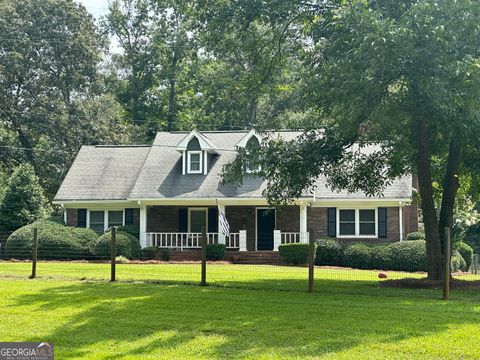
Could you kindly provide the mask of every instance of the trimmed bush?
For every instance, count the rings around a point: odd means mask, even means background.
[[[418,232],[414,232],[407,234],[406,240],[424,240],[425,238],[425,234],[423,232],[417,231]]]
[[[469,226],[465,232],[464,238],[464,242],[471,246],[476,254],[480,254],[480,224],[474,224],[470,226]]]
[[[225,258],[226,246],[225,244],[207,244],[206,249],[206,256],[208,260],[222,260]]]
[[[462,257],[465,263],[465,267],[460,269],[463,271],[467,271],[470,269],[473,259],[474,251],[472,247],[464,242],[458,242],[455,246],[455,250],[457,250]]]
[[[364,244],[358,243],[360,244],[354,244],[350,246],[345,250],[344,257],[344,261],[345,265],[353,268],[362,269],[370,269],[372,266],[372,255],[373,249]]]
[[[383,246],[376,246],[371,248],[371,269],[385,270],[389,269],[392,262],[392,255],[389,246],[381,245]]]
[[[120,232],[124,232],[135,237],[135,238],[139,239],[139,226],[135,225],[124,225],[126,226],[121,226],[116,229]]]
[[[6,258],[31,259],[32,255],[33,228],[38,228],[38,252],[37,254],[39,259],[89,259],[92,255],[90,251],[91,246],[97,238],[97,234],[93,230],[84,228],[67,227],[55,222],[43,221],[39,221],[21,228],[10,235],[6,242],[4,254]]]
[[[339,241],[333,238],[325,238],[317,240],[317,244],[315,262],[316,265],[331,265],[338,266],[342,265],[343,251],[342,246]]]
[[[458,250],[455,250],[452,255],[451,260],[451,270],[452,272],[465,271],[466,266],[466,262],[465,261]]]
[[[160,259],[163,261],[170,261],[171,255],[170,249],[168,248],[163,248],[165,249],[160,249]]]
[[[283,262],[296,265],[302,264],[306,264],[308,262],[309,248],[309,244],[293,243],[291,244],[284,244],[279,246],[280,256]]]
[[[143,257],[142,258],[146,260],[152,260],[156,258],[156,255],[159,250],[158,248],[154,246],[149,246],[151,247],[146,247],[142,249],[142,253]]]
[[[118,232],[116,235],[116,255],[125,257],[129,259],[139,259],[142,254],[141,248],[138,239],[124,232]],[[102,258],[109,258],[111,255],[111,232],[109,231],[102,235],[94,242],[93,247],[93,252],[97,257]]]
[[[388,246],[391,253],[391,261],[390,270],[413,271],[426,271],[426,244],[425,240],[414,240],[410,241],[397,242]]]

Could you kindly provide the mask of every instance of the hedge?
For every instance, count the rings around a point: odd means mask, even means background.
[[[392,252],[389,246],[382,245],[380,246],[376,246],[371,248],[371,268],[373,269],[384,270],[389,269],[390,265],[392,262]]]
[[[208,244],[206,247],[206,256],[208,260],[222,260],[225,258],[226,246],[225,244]]]
[[[149,246],[142,249],[142,258],[146,260],[151,260],[156,259],[156,256],[159,249],[157,247],[153,246]]]
[[[341,244],[338,240],[331,238],[326,238],[317,240],[317,244],[315,260],[315,265],[341,265],[343,256],[343,249]]]
[[[425,240],[413,240],[411,241],[406,241],[394,243],[389,246],[392,258],[390,265],[390,270],[413,271],[426,271],[426,244]]]
[[[406,239],[407,240],[424,240],[425,238],[425,234],[423,232],[417,231],[418,232],[414,232],[407,234]]]
[[[137,259],[141,258],[142,254],[140,244],[138,239],[125,232],[118,232],[116,235],[116,256],[123,256],[129,259]],[[109,231],[99,237],[93,244],[92,251],[94,255],[100,258],[109,258],[111,255],[111,232]]]
[[[364,244],[358,243],[360,244],[354,244],[350,246],[345,250],[344,257],[344,264],[350,267],[360,269],[368,269],[372,268],[372,248],[371,248]]]
[[[308,262],[309,248],[309,244],[293,243],[291,244],[284,244],[279,246],[279,250],[280,256],[283,262],[296,265],[302,264],[306,264]]]
[[[454,250],[457,250],[462,257],[465,263],[465,267],[460,269],[463,271],[468,271],[470,268],[473,261],[473,259],[474,251],[472,247],[464,242],[457,242],[459,243],[455,244]]]
[[[98,235],[91,229],[84,228],[68,227],[55,222],[47,221],[40,221],[27,225],[17,230],[8,237],[5,247],[4,257],[9,258],[28,259],[32,258],[33,229],[37,227],[38,235],[38,250],[37,255],[39,259],[89,259],[92,255],[90,250]]]
[[[139,239],[139,226],[137,225],[125,225],[117,228],[118,231],[120,232],[124,232],[135,237],[135,238]]]

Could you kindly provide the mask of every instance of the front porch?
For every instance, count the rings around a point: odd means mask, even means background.
[[[201,230],[204,226],[207,230],[207,244],[225,244],[228,250],[241,252],[250,251],[278,251],[278,247],[282,244],[297,243],[308,243],[309,235],[307,231],[307,206],[303,204],[277,209],[270,209],[264,206],[251,205],[228,205],[222,204],[218,206],[195,206],[187,207],[171,205],[158,205],[146,206],[140,209],[140,241],[142,247],[152,246],[162,248],[176,249],[180,251],[201,248]],[[227,238],[219,229],[219,210],[224,213],[230,226],[230,234]]]

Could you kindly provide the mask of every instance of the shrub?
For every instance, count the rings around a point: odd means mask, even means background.
[[[418,232],[414,232],[407,234],[406,240],[424,240],[425,238],[425,234],[423,232],[417,231]]]
[[[142,249],[143,259],[147,260],[151,260],[156,258],[157,253],[159,250],[158,248],[154,246],[149,246],[151,247],[146,247]]]
[[[452,255],[451,260],[451,270],[452,272],[465,271],[466,266],[466,262],[465,261],[458,250],[455,250]]]
[[[479,254],[480,252],[480,224],[474,224],[470,226],[469,226],[465,232],[464,241],[466,243],[471,246],[474,250],[474,253]]]
[[[170,249],[168,248],[164,248],[160,250],[160,259],[163,261],[170,261],[171,255]]]
[[[135,225],[124,225],[126,226],[121,226],[116,229],[120,232],[124,232],[135,237],[135,238],[139,239],[139,226]]]
[[[371,248],[371,269],[385,270],[389,269],[392,262],[392,256],[390,248],[387,246],[384,245],[380,246],[376,246]]]
[[[225,258],[226,246],[227,245],[221,244],[208,244],[206,247],[206,256],[208,260],[222,260]]]
[[[316,265],[336,265],[338,266],[342,264],[343,253],[343,249],[339,241],[335,239],[331,238],[326,238],[317,240],[317,244],[315,262]]]
[[[388,246],[391,253],[391,261],[390,270],[415,271],[426,271],[426,251],[425,240],[413,240],[411,241],[397,242]]]
[[[140,245],[138,239],[124,232],[118,232],[116,235],[116,255],[125,257],[129,259],[136,259],[140,258],[142,253]],[[97,257],[104,258],[109,258],[111,255],[111,232],[107,231],[96,240],[93,245],[93,252]]]
[[[470,269],[473,259],[474,251],[472,247],[464,242],[458,242],[455,246],[455,250],[457,250],[462,257],[465,263],[465,268],[460,270],[464,271],[468,271]]]
[[[37,256],[41,259],[83,259],[91,257],[90,248],[97,238],[97,234],[93,230],[84,228],[67,227],[54,222],[43,221],[39,221],[23,227],[11,234],[6,243],[5,248],[5,256],[8,258],[32,258],[33,228],[37,227],[38,233],[38,249]]]
[[[308,263],[309,248],[309,244],[293,243],[291,244],[284,244],[279,246],[280,256],[283,262],[296,265]]]
[[[345,250],[344,257],[344,261],[345,265],[354,268],[363,269],[367,269],[371,268],[372,264],[372,248],[371,248],[364,244],[354,244],[350,246]]]

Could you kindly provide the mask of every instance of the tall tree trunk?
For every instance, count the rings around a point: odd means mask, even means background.
[[[253,98],[250,102],[249,107],[248,121],[248,125],[251,129],[256,123],[256,120],[258,104],[258,98]]]
[[[24,149],[23,151],[27,160],[28,160],[33,167],[35,171],[36,174],[39,175],[38,174],[35,157],[33,151],[33,147],[28,136],[23,130],[19,124],[15,121],[11,121],[14,129],[18,136],[18,139]]]
[[[459,186],[458,173],[461,161],[461,149],[457,137],[454,132],[450,141],[449,147],[449,151],[446,169],[443,181],[443,187],[442,200],[439,218],[439,229],[443,256],[445,256],[445,235],[444,228],[447,227],[452,228],[454,208],[456,196]]]
[[[169,99],[167,119],[167,131],[173,131],[175,127],[176,107],[175,89],[176,75],[177,57],[177,53],[175,50],[174,52],[171,65],[171,70],[169,82]]]
[[[434,203],[431,170],[431,163],[430,142],[428,130],[426,122],[422,118],[418,118],[415,122],[414,133],[416,141],[416,162],[422,213],[425,228],[427,260],[427,266],[428,276],[430,280],[438,281],[442,279],[442,252],[437,215]]]

